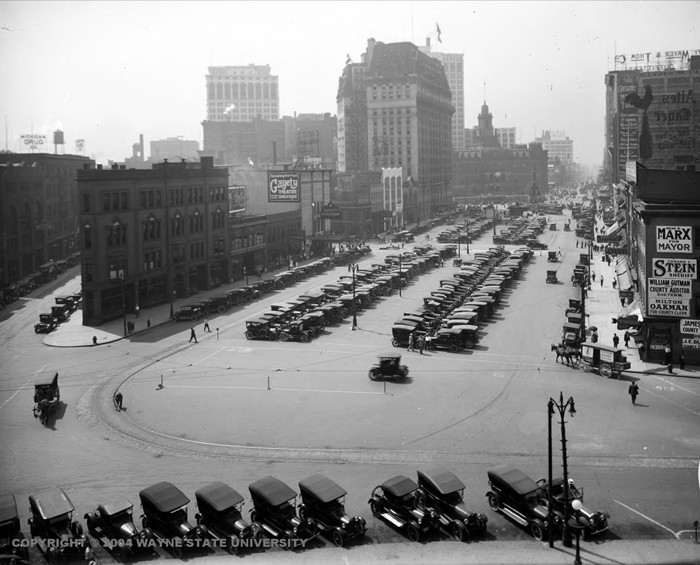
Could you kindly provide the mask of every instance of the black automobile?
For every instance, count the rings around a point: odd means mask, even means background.
[[[566,494],[568,495],[569,506],[568,511],[569,516],[579,515],[585,518],[589,525],[582,532],[584,540],[590,539],[592,537],[605,531],[609,528],[608,521],[608,517],[605,513],[598,511],[592,511],[583,504],[584,488],[578,488],[574,483],[573,479],[568,478],[568,486],[567,493],[565,493],[564,484],[564,479],[561,477],[553,479],[551,488],[552,500],[552,507],[558,514],[565,515],[566,503]],[[548,500],[550,488],[547,479],[541,479],[536,482],[542,490],[543,502]],[[571,503],[575,500],[581,501],[581,506],[577,511],[572,508]]]
[[[126,498],[119,496],[99,505],[95,510],[84,515],[89,534],[94,538],[105,548],[111,550],[118,559],[126,560],[142,551],[150,550],[149,541],[153,536],[149,528],[138,530],[133,521],[133,504]]]
[[[12,565],[23,563],[29,564],[29,556],[28,545],[21,531],[20,521],[15,498],[11,495],[0,497],[0,562]]]
[[[144,529],[149,528],[153,533],[154,538],[161,540],[163,546],[169,548],[174,557],[181,558],[183,549],[201,547],[203,538],[208,535],[205,527],[200,525],[194,526],[189,523],[187,513],[187,506],[190,500],[183,492],[171,483],[162,481],[140,491],[139,496],[143,512],[142,519],[142,525]]]
[[[315,332],[306,328],[306,323],[302,320],[297,320],[284,324],[281,328],[281,332],[278,338],[282,341],[299,341],[303,343],[307,343],[315,336]]]
[[[409,371],[407,366],[401,364],[401,356],[391,352],[378,354],[377,362],[369,369],[369,378],[372,380],[386,379],[393,380],[402,380],[408,377]]]
[[[436,466],[425,470],[417,470],[418,484],[425,498],[424,503],[426,507],[431,509],[438,515],[441,528],[458,540],[473,539],[483,535],[486,531],[488,519],[484,514],[469,511],[464,503],[463,494],[466,487],[451,471],[443,467]]]
[[[198,524],[205,526],[208,534],[211,538],[219,541],[229,553],[236,554],[248,541],[260,538],[262,533],[262,527],[256,523],[248,523],[242,516],[243,496],[230,486],[222,482],[214,482],[196,490],[195,495],[199,512],[195,516]]]
[[[56,561],[70,557],[82,556],[88,543],[81,524],[73,518],[74,506],[67,494],[61,488],[52,488],[28,496],[31,516],[28,521],[31,535],[36,544],[50,563]]]
[[[247,340],[261,339],[274,341],[278,339],[279,335],[279,329],[272,324],[270,320],[262,318],[247,320],[246,323],[246,327],[245,336]]]
[[[399,529],[403,529],[410,540],[416,542],[423,536],[439,530],[439,518],[434,511],[425,507],[423,503],[421,492],[418,485],[411,479],[402,475],[398,475],[375,487],[368,502],[373,516],[382,518]]]
[[[72,296],[61,296],[55,297],[55,303],[58,305],[63,305],[63,304],[67,305],[70,311],[77,310],[79,301]]]
[[[72,311],[71,307],[65,303],[64,304],[56,305],[51,307],[51,315],[55,318],[61,323],[67,321],[69,316]]]
[[[204,313],[201,306],[197,305],[187,305],[174,312],[170,319],[174,322],[181,321],[196,321],[205,314]]]
[[[251,301],[253,297],[251,292],[245,289],[234,289],[227,292],[226,295],[230,304],[237,306]]]
[[[42,313],[39,318],[39,322],[34,326],[35,333],[49,333],[57,328],[60,324],[59,320],[54,317],[50,314],[46,313]]]
[[[546,244],[534,239],[532,239],[527,241],[526,245],[531,249],[543,250],[547,250],[548,248],[547,244]]]
[[[542,496],[541,489],[533,479],[518,469],[510,465],[500,465],[487,470],[489,483],[491,490],[486,494],[490,508],[507,516],[524,528],[526,528],[536,540],[541,541],[547,531],[548,521],[548,509],[542,502]],[[555,515],[555,521],[559,523],[562,515]]]
[[[315,520],[323,535],[331,539],[336,546],[341,547],[349,540],[363,536],[366,531],[366,520],[360,516],[352,517],[346,514],[344,501],[347,491],[330,479],[318,473],[298,482],[302,501],[298,508],[299,517],[303,519],[308,518]]]
[[[273,476],[267,476],[250,484],[249,489],[254,507],[251,511],[251,521],[260,523],[266,535],[272,538],[287,540],[296,540],[307,541],[317,536],[319,532],[318,527],[314,520],[308,517],[304,518],[298,517],[296,511],[296,499],[297,493],[286,484]],[[294,547],[290,542],[289,547]]]

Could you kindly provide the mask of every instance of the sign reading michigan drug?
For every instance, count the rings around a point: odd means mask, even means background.
[[[299,174],[295,172],[268,171],[268,202],[300,202],[300,187]]]
[[[656,238],[657,252],[664,253],[677,253],[692,254],[693,250],[692,235],[692,228],[689,226],[656,226]]]

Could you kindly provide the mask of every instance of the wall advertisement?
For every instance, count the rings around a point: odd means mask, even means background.
[[[650,299],[665,298],[690,299],[692,296],[692,280],[688,279],[650,278],[648,280],[648,294]]]
[[[697,279],[697,259],[667,258],[653,258],[652,263],[652,273],[653,277],[661,278],[686,279]]]
[[[680,321],[680,333],[691,334],[698,337],[700,340],[700,319],[685,319]]]
[[[284,172],[270,171],[268,174],[268,202],[300,202],[300,181],[298,172]]]
[[[683,337],[681,342],[683,343],[682,347],[685,349],[700,349],[700,336],[690,337],[691,338]]]
[[[657,298],[655,299],[650,297],[647,306],[647,316],[662,316],[687,318],[690,314],[690,300],[686,299],[664,298]]]
[[[657,252],[664,253],[674,253],[693,254],[692,227],[688,226],[656,226],[656,240]]]

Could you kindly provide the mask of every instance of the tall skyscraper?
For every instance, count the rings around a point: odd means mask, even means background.
[[[452,119],[451,127],[452,147],[453,151],[465,149],[464,124],[464,54],[433,52],[431,47],[430,38],[426,38],[426,46],[419,46],[420,51],[441,62],[450,87],[452,104],[455,110]]]
[[[251,64],[246,66],[209,67],[209,73],[206,77],[207,97],[207,121],[251,121],[255,118],[260,118],[268,120],[279,120],[279,101],[278,76],[270,74],[270,65],[257,65]]]

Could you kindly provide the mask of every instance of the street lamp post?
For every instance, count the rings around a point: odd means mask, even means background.
[[[353,318],[352,321],[352,329],[353,331],[357,329],[357,324],[356,309],[357,311],[356,302],[356,280],[355,276],[356,270],[360,267],[355,264],[351,264],[352,278],[353,299],[352,308],[352,314]]]
[[[461,241],[461,230],[458,226],[457,228],[458,238],[458,257],[461,258],[461,245],[460,247]]]
[[[125,278],[123,274],[120,276],[121,284],[121,293],[122,303],[123,323],[123,327],[124,335],[127,336],[127,331],[126,308],[125,297],[124,286],[124,282]]]
[[[568,522],[570,514],[568,474],[565,427],[565,415],[567,407],[572,418],[576,413],[573,396],[564,403],[563,394],[564,393],[560,392],[560,401],[556,402],[554,399],[550,398],[548,404],[549,431],[548,446],[548,532],[550,547],[553,547],[553,517],[552,506],[553,504],[551,487],[553,478],[552,475],[552,443],[551,420],[555,406],[560,416],[562,453],[564,500],[564,521],[562,533],[562,542],[565,547],[572,547],[570,526]]]
[[[467,247],[466,251],[468,255],[469,253],[469,244],[470,240],[469,233],[469,218],[467,215],[466,220],[466,224],[467,242]]]
[[[576,543],[576,549],[574,565],[583,565],[580,556],[580,539],[582,530],[589,526],[588,520],[580,515],[580,510],[582,507],[582,502],[578,498],[572,501],[571,505],[575,513],[574,517],[571,520],[570,526],[575,529]]]
[[[402,258],[400,254],[399,256],[399,295],[401,298],[402,294],[403,275],[402,272]]]

